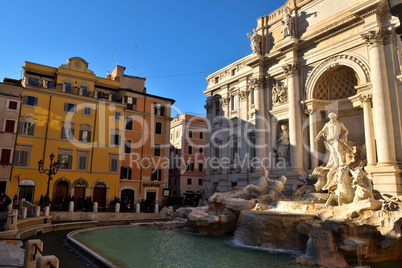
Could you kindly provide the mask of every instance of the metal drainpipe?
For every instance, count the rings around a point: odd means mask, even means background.
[[[146,99],[147,95],[145,95],[144,100],[143,117],[142,134],[142,139],[141,156],[141,163],[142,163],[143,154],[144,146],[144,133],[145,119],[146,103]],[[143,192],[142,191],[142,173],[143,169],[142,164],[140,166],[140,180],[139,193]]]
[[[90,173],[92,173],[93,161],[94,148],[95,142],[96,128],[98,107],[98,103],[96,103],[96,106],[94,118],[94,127],[92,143],[91,156]],[[99,141],[98,142],[99,144]]]

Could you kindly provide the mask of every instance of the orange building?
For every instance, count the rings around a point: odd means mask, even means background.
[[[141,200],[146,199],[148,204],[160,203],[163,201],[163,197],[167,197],[166,191],[168,189],[169,141],[169,137],[171,105],[174,103],[174,100],[153,95],[147,93],[144,85],[145,79],[140,77],[137,84],[132,84],[133,78],[122,74],[125,68],[118,66],[111,74],[113,80],[119,80],[121,89],[124,93],[125,113],[124,137],[123,146],[120,159],[121,159],[120,182],[119,197],[133,206]]]

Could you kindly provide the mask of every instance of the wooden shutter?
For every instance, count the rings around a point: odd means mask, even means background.
[[[29,131],[28,135],[29,134],[30,135],[34,135],[34,131],[35,125],[34,123],[31,123]]]
[[[32,106],[37,106],[38,100],[38,98],[36,97],[34,97],[34,105]]]
[[[87,140],[85,141],[90,142],[91,142],[91,131],[86,131],[88,132],[87,136]]]
[[[128,179],[131,180],[131,172],[132,174],[131,170],[132,171],[131,167],[126,168],[129,170],[127,170],[128,172]]]
[[[28,158],[29,152],[27,151],[22,151],[23,153],[23,161],[22,166],[28,166]]]
[[[18,166],[19,164],[20,151],[15,151],[14,160],[14,166]]]
[[[72,169],[72,155],[68,155],[68,169]]]

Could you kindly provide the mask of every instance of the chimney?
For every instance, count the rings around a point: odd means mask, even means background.
[[[111,81],[111,75],[108,70],[106,77],[106,79],[110,79]]]

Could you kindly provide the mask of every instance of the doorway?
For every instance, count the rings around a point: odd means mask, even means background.
[[[27,179],[23,179],[25,180],[20,181],[18,191],[18,199],[24,198],[27,201],[33,203],[35,187],[35,183],[33,180]]]
[[[95,187],[93,193],[93,202],[97,202],[100,207],[104,202],[106,205],[106,185],[103,183],[98,183]]]
[[[59,199],[63,198],[64,199],[68,197],[69,190],[69,186],[68,182],[64,181],[61,181],[57,183],[56,190],[54,195],[53,204],[57,204],[61,206],[61,200]]]
[[[128,189],[123,189],[121,193],[121,198],[122,204],[125,204],[128,212],[134,208],[134,190]],[[127,206],[128,205],[130,206]]]
[[[146,195],[146,203],[148,206],[147,210],[149,211],[147,212],[153,213],[154,211],[156,196],[156,192],[154,191],[148,191]]]

